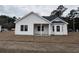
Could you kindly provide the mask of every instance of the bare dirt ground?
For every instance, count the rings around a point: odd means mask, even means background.
[[[79,53],[79,33],[77,32],[69,33],[69,35],[65,36],[19,36],[21,35],[17,36],[13,33],[15,32],[10,31],[12,32],[1,32],[0,35],[0,52],[13,52],[17,53],[22,52],[32,52],[30,53],[39,52],[48,52],[52,53],[53,52],[58,53],[56,52],[60,53],[58,52],[63,53],[67,52],[66,53],[68,52],[69,54],[71,52],[72,54],[72,52],[76,53],[74,52]]]

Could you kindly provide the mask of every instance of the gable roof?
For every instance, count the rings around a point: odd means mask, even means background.
[[[69,24],[67,22],[63,20],[59,17],[56,18],[51,21],[51,23],[64,23]]]
[[[29,13],[21,18],[15,21],[14,23],[16,23],[23,19],[32,14],[36,15],[42,19],[48,22],[49,23],[63,23],[61,22],[68,24],[64,19],[63,17],[50,16],[41,16],[36,13],[32,12]],[[57,19],[61,21],[54,21],[52,20],[56,20]]]
[[[58,20],[62,19],[61,20],[61,21],[58,21],[55,23],[61,23],[62,20],[64,22],[67,24],[69,23],[67,22],[66,21],[66,18],[62,17],[50,16],[41,16],[43,17],[50,21],[50,22],[54,20],[58,18]],[[55,22],[56,21],[54,21],[54,22]]]
[[[23,19],[32,14],[36,15],[42,19],[48,22],[49,22],[47,19],[42,17],[36,13],[32,12],[30,12],[30,13],[24,16],[20,19],[17,20],[13,23],[16,23]]]
[[[42,16],[42,17],[47,19],[47,20],[51,21],[57,17],[55,16]]]

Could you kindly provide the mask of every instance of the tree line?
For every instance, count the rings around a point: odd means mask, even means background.
[[[14,17],[10,17],[5,15],[0,15],[0,24],[2,27],[3,28],[7,28],[5,29],[12,30],[10,29],[15,28],[15,23],[14,22],[16,19],[15,15]]]

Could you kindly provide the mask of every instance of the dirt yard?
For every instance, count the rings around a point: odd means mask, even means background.
[[[0,52],[17,52],[15,53],[19,52],[17,53],[22,52],[32,52],[30,53],[39,52],[51,52],[52,53],[53,52],[58,53],[56,52],[60,53],[58,52],[62,53],[67,52],[65,53],[69,52],[67,53],[71,52],[75,52],[79,53],[79,33],[77,32],[78,33],[73,32],[75,33],[69,33],[69,35],[67,36],[17,36],[13,33],[15,32],[0,32]]]

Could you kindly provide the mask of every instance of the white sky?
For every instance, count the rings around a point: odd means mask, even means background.
[[[57,5],[0,5],[0,15],[4,15],[13,16],[21,17],[30,12],[33,11],[41,15],[42,16],[46,16],[51,15],[49,14],[59,6]],[[69,8],[64,12],[63,16],[66,16],[69,12],[69,11],[73,9],[77,9],[78,6],[79,8],[79,5],[63,5],[67,8]]]

